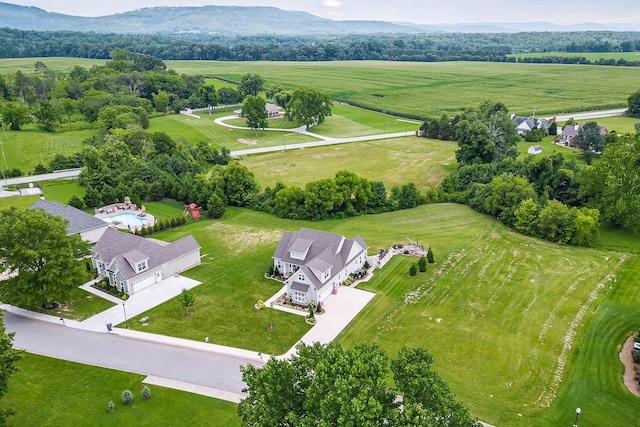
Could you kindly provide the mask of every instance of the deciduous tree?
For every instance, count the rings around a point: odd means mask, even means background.
[[[325,118],[331,115],[333,103],[330,96],[326,93],[317,90],[306,88],[296,88],[292,94],[290,99],[285,108],[285,114],[289,119],[305,125],[308,129],[312,125],[318,125],[324,122]]]
[[[241,80],[238,86],[238,90],[243,97],[250,96],[257,96],[259,92],[263,90],[264,83],[264,79],[260,75],[253,73],[247,73],[241,77]]]
[[[266,101],[260,96],[253,96],[251,95],[246,97],[243,103],[242,112],[243,115],[246,120],[247,126],[252,129],[258,134],[258,130],[266,128],[268,124],[268,114],[266,110]]]
[[[2,211],[0,215],[0,270],[12,272],[16,275],[0,283],[3,297],[7,301],[30,308],[50,307],[53,301],[65,300],[73,288],[82,283],[85,265],[78,262],[80,258],[89,254],[88,244],[82,240],[78,234],[67,236],[66,230],[67,222],[58,216],[53,216],[39,209],[18,209],[14,207]]]

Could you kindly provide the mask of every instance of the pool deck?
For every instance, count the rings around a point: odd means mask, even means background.
[[[145,211],[136,207],[137,205],[120,203],[95,209],[95,213],[94,217],[104,220],[122,214],[134,214],[138,217],[146,219],[147,221],[146,227],[151,227],[155,224],[156,218],[152,215]],[[125,229],[129,229],[128,225],[120,222],[111,222],[112,225],[118,228]]]

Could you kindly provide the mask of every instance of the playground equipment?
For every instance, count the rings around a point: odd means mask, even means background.
[[[196,205],[198,204],[192,203],[188,205],[184,205],[185,207],[183,214],[186,216],[191,216],[191,218],[195,220],[199,220],[200,218],[200,209],[202,208]]]

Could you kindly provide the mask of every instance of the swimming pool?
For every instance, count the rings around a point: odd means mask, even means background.
[[[106,222],[115,224],[117,226],[132,228],[140,227],[148,224],[148,219],[143,217],[139,217],[134,213],[129,212],[127,213],[120,213],[109,217],[101,218]]]

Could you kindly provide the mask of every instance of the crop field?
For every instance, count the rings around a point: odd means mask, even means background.
[[[388,111],[438,117],[443,113],[452,115],[467,107],[473,107],[486,100],[503,103],[516,114],[528,116],[535,108],[538,115],[551,115],[589,110],[625,107],[627,98],[634,92],[640,77],[640,68],[568,65],[471,62],[416,63],[371,61],[309,62],[220,62],[198,61],[167,61],[167,65],[180,73],[217,76],[238,82],[244,73],[256,73],[265,78],[267,85],[278,83],[288,89],[304,86],[327,91],[335,99],[356,103]],[[598,82],[589,86],[589,90],[576,90],[581,82]]]
[[[302,187],[308,182],[333,177],[339,170],[348,170],[372,181],[382,181],[389,192],[392,186],[414,182],[421,191],[431,188],[435,188],[456,164],[455,155],[457,143],[414,137],[406,137],[383,140],[353,143],[291,151],[248,156],[241,161],[255,176],[262,188],[268,186],[272,187],[279,181],[289,186],[294,185]]]
[[[640,67],[615,67],[579,65],[532,64],[473,62],[414,63],[408,62],[360,61],[308,62],[227,62],[203,61],[166,61],[169,68],[189,75],[200,74],[209,78],[223,78],[239,82],[242,75],[249,72],[260,74],[266,81],[267,86],[277,83],[288,89],[299,87],[310,87],[327,91],[335,99],[364,105],[385,111],[437,117],[444,113],[452,115],[464,108],[473,107],[486,100],[505,103],[515,114],[528,115],[535,108],[538,115],[554,115],[573,112],[625,107],[627,98],[635,91],[640,77]],[[40,59],[51,69],[67,71],[78,65],[86,67],[102,64],[106,61],[72,58],[20,58],[0,60],[0,75],[17,71],[34,72],[34,63]],[[581,82],[598,82],[589,86],[589,90],[576,90]],[[212,83],[221,87],[228,83]]]

